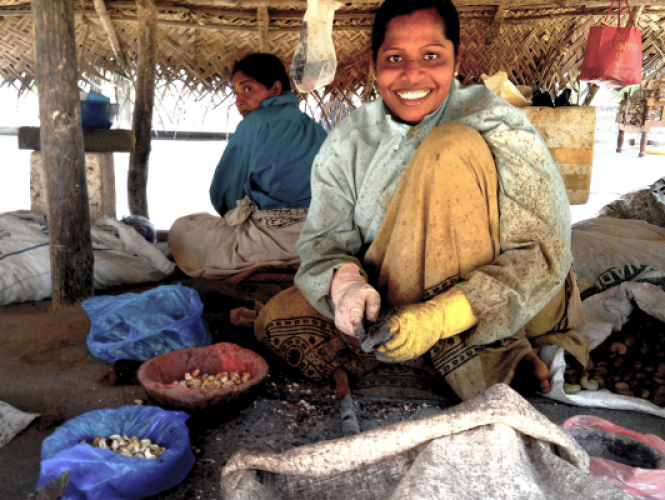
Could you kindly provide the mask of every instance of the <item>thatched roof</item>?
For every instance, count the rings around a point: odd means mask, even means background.
[[[251,52],[266,51],[276,54],[288,66],[292,60],[302,19],[307,6],[306,0],[184,0],[180,1],[154,0],[159,20],[157,66],[157,77],[160,85],[181,81],[187,89],[199,95],[211,94],[220,99],[228,95],[228,78],[234,61]],[[607,0],[517,0],[490,4],[488,0],[457,0],[462,28],[461,37],[465,50],[460,73],[464,83],[480,82],[482,73],[490,75],[500,70],[506,70],[514,83],[530,85],[537,78],[543,86],[557,93],[564,87],[575,87],[589,27],[602,21],[609,5]],[[138,28],[136,3],[128,0],[73,0],[75,5],[78,52],[82,62],[80,69],[88,74],[111,72],[132,78],[135,69]],[[331,95],[338,103],[354,95],[366,97],[372,88],[369,67],[370,32],[374,14],[382,0],[354,0],[345,3],[335,14],[333,37],[338,57],[338,71],[335,81],[316,96]],[[26,0],[0,0],[0,79],[19,88],[32,88],[35,78],[35,56],[30,2]],[[644,77],[665,76],[665,0],[634,0],[631,4],[643,36]],[[612,16],[608,22],[615,25],[616,17]]]

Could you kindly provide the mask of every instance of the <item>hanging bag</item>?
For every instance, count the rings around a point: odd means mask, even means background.
[[[599,26],[591,27],[585,49],[585,54],[580,73],[580,80],[587,81],[616,90],[632,85],[641,84],[642,51],[641,31],[637,28],[628,4],[628,0],[624,1],[634,28],[620,28],[620,24],[622,0],[619,0],[617,20],[617,27],[605,26]],[[613,0],[605,19],[607,21],[614,5]]]
[[[342,5],[334,0],[308,0],[308,6],[302,24],[291,67],[290,74],[298,91],[302,93],[309,93],[318,87],[327,85],[334,80],[337,66],[337,60],[332,37],[334,12]]]

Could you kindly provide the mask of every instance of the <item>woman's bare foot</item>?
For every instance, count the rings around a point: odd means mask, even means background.
[[[539,350],[532,350],[523,357],[521,363],[527,363],[529,366],[529,370],[525,370],[525,372],[532,372],[539,384],[541,393],[548,393],[551,388],[549,380],[549,370],[548,368],[538,355]]]

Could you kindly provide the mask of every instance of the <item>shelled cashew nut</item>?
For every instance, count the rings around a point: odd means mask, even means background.
[[[566,394],[575,394],[581,391],[581,386],[577,384],[564,384],[564,390]]]
[[[581,377],[580,382],[581,387],[587,390],[594,391],[600,390],[599,389],[599,383],[595,380],[589,380],[587,376],[586,375]]]

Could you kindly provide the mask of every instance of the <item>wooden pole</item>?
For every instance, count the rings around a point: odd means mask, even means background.
[[[37,69],[36,77],[39,99],[41,135],[41,155],[46,175],[48,189],[50,218],[49,224],[52,295],[52,303],[55,308],[75,303],[93,295],[93,257],[90,230],[90,216],[85,171],[85,161],[77,76],[74,13],[72,0],[32,0]]]
[[[157,16],[153,0],[137,0],[139,23],[138,55],[135,87],[136,85],[133,125],[136,140],[134,153],[130,153],[128,177],[128,198],[130,213],[134,215],[141,215],[149,219],[147,196],[148,165],[151,146],[151,136],[155,86],[156,62]]]

